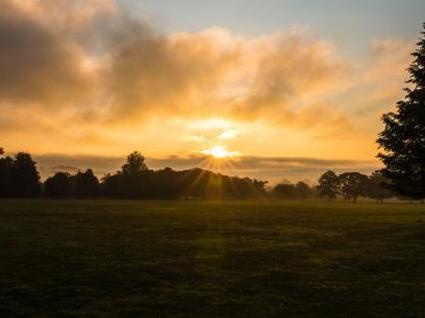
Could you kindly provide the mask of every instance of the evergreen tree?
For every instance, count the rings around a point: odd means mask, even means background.
[[[410,76],[409,84],[410,88],[405,88],[406,94],[405,98],[397,103],[397,108],[396,112],[389,112],[383,116],[383,121],[385,125],[385,129],[379,135],[378,142],[383,150],[378,156],[386,166],[382,171],[384,176],[390,181],[391,186],[394,191],[401,195],[417,199],[425,199],[425,22],[424,25],[424,30],[420,39],[417,45],[417,50],[412,54],[414,61],[408,69]]]

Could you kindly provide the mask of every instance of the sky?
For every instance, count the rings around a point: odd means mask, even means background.
[[[58,170],[74,171],[91,167],[100,175],[118,169],[128,153],[137,150],[145,155],[151,167],[157,169],[169,166],[178,170],[199,166],[232,174],[270,180],[314,180],[327,169],[369,172],[378,168],[376,138],[382,127],[380,119],[383,113],[393,110],[397,100],[402,99],[407,75],[405,70],[411,61],[410,55],[421,30],[425,2],[416,0],[402,1],[388,0],[360,1],[230,0],[224,1],[178,0],[0,0],[0,144],[10,155],[22,150],[34,154],[44,178]]]

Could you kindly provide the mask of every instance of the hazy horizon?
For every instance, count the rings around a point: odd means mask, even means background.
[[[305,181],[312,185],[317,183],[317,179],[325,172],[330,169],[340,173],[350,171],[357,171],[368,174],[379,168],[379,166],[374,166],[374,161],[366,162],[359,162],[347,160],[324,160],[312,158],[275,158],[253,157],[241,156],[216,166],[215,161],[204,155],[195,155],[190,157],[184,157],[172,156],[165,158],[146,158],[146,162],[149,168],[156,170],[170,167],[176,170],[185,170],[192,169],[197,167],[235,176],[255,178],[266,181],[273,185],[283,181],[288,181],[292,182]],[[125,162],[126,156],[109,157],[82,155],[43,154],[34,156],[42,178],[45,179],[55,173],[60,171],[74,173],[90,168],[94,170],[95,174],[99,177],[118,171]]]

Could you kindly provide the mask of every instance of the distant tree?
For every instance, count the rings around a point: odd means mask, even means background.
[[[149,170],[144,161],[144,157],[137,151],[128,156],[126,163],[122,166],[122,170],[114,174],[109,174],[104,177],[101,185],[91,169],[72,175],[60,171],[45,181],[44,186],[46,197],[55,198],[96,198],[102,194],[109,198],[154,199],[200,198],[207,199],[238,199],[261,198],[266,197],[265,182],[260,180],[227,176],[198,168],[184,171],[175,171],[169,168],[157,171]],[[4,157],[4,151],[0,148],[0,197],[10,197],[29,198],[41,196],[41,188],[40,179],[35,163],[29,154],[23,153],[18,153],[15,159]],[[292,185],[293,189],[306,192],[305,186],[299,183],[298,188]]]
[[[418,200],[410,197],[408,197],[396,194],[396,198],[401,201],[406,202],[413,203]]]
[[[57,172],[54,176],[50,177],[45,181],[44,185],[45,193],[46,197],[53,198],[70,198],[72,193],[72,180],[70,174],[65,172]]]
[[[3,148],[0,148],[0,197],[4,198],[7,197],[11,196],[11,188],[12,184],[11,183],[12,171],[14,163],[12,158],[10,157],[4,157],[4,152]]]
[[[36,164],[33,160],[30,154],[19,152],[13,161],[13,165],[11,169],[10,180],[9,187],[10,185],[10,194],[12,197],[23,198],[35,198],[41,196],[41,190],[40,177],[36,167]]]
[[[328,198],[328,200],[335,199],[339,193],[339,178],[337,174],[333,171],[328,171],[322,175],[319,180],[319,185],[317,186],[317,190],[319,194],[319,196]]]
[[[274,197],[282,199],[306,199],[312,197],[313,193],[313,192],[309,185],[304,182],[299,182],[295,185],[290,183],[287,182],[289,181],[284,180],[283,183],[276,185],[273,189],[273,193],[272,193]]]
[[[383,150],[378,156],[386,166],[382,171],[383,175],[390,181],[391,188],[400,195],[409,197],[421,200],[425,198],[425,31],[423,31],[422,36],[417,44],[417,50],[413,53],[414,61],[408,69],[410,76],[408,83],[412,86],[405,89],[406,93],[405,98],[397,103],[397,108],[396,112],[389,112],[382,117],[386,128],[381,132],[377,141]]]
[[[128,156],[125,164],[123,165],[121,170],[115,174],[105,176],[102,181],[102,185],[104,193],[107,197],[133,199],[145,199],[150,197],[154,198],[161,191],[155,183],[157,180],[153,179],[154,172],[148,169],[145,163],[145,158],[138,152],[133,152]]]
[[[349,200],[353,200],[353,203],[357,201],[358,197],[365,196],[369,180],[367,176],[363,174],[356,172],[348,172],[340,175],[339,180],[341,192],[343,195],[344,199]]]
[[[376,171],[369,176],[369,181],[367,186],[366,193],[367,197],[378,200],[382,203],[383,203],[384,199],[390,198],[394,196],[394,193],[389,189],[388,188],[388,183],[386,179],[382,174],[380,171]]]
[[[262,196],[266,194],[266,187],[268,183],[268,181],[259,180],[255,179],[254,180],[248,179],[248,182],[253,185],[254,191],[260,196]]]
[[[297,194],[297,190],[295,186],[292,184],[279,184],[275,186],[273,191],[275,196],[278,198],[285,199],[294,199],[298,198]]]
[[[100,184],[98,179],[90,168],[84,172],[78,172],[75,176],[71,177],[73,190],[72,191],[72,195],[76,198],[84,199],[95,198],[99,197],[100,193]]]
[[[198,168],[181,171],[175,171],[170,168],[156,171],[136,168],[130,173],[125,169],[127,173],[120,171],[115,174],[106,175],[102,180],[102,186],[104,195],[111,198],[130,199],[176,199],[180,198],[189,199],[237,199],[260,198],[265,196],[265,188],[266,182],[245,178],[231,177]]]
[[[320,193],[318,189],[318,184],[311,186],[312,196],[312,198],[319,198],[321,197]]]
[[[158,199],[176,199],[180,197],[180,192],[177,174],[173,169],[167,167],[166,169],[160,170],[155,173],[155,177],[152,179],[152,183],[153,193]]]
[[[306,183],[301,181],[295,185],[296,193],[297,197],[303,199],[311,198],[313,196],[313,192],[312,188]]]
[[[126,198],[128,197],[124,195],[124,191],[122,189],[122,184],[123,176],[121,173],[111,174],[109,173],[103,177],[102,180],[101,187],[103,195],[108,198]]]
[[[145,163],[145,158],[138,152],[136,151],[132,153],[127,157],[127,161],[122,167],[122,173],[126,175],[134,175],[142,171],[145,171],[149,169]]]

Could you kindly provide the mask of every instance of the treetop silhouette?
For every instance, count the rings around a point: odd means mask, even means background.
[[[382,119],[385,126],[384,130],[381,132],[377,141],[383,150],[378,156],[386,167],[382,171],[383,175],[389,180],[389,187],[401,195],[419,199],[425,199],[425,22],[423,26],[422,36],[417,44],[417,50],[411,54],[415,59],[408,69],[410,77],[407,83],[412,86],[405,89],[406,94],[405,98],[397,103],[396,111],[385,114]]]

